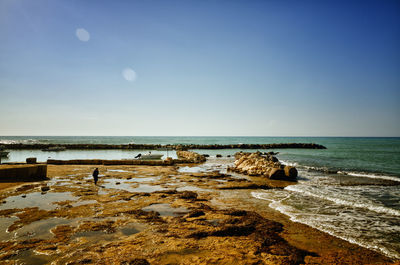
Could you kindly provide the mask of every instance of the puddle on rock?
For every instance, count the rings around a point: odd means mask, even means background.
[[[7,231],[8,227],[12,225],[12,224],[20,218],[17,217],[0,217],[0,241],[7,240],[11,238],[12,237],[12,233],[10,233]]]
[[[98,201],[96,200],[81,200],[83,201],[78,201],[74,203],[71,204],[71,206],[75,207],[83,205],[92,204],[98,203]]]
[[[101,183],[103,188],[110,189],[117,189],[130,191],[132,189],[131,184],[133,183],[128,183],[122,179],[108,178],[110,179],[103,179],[105,180]]]
[[[132,181],[137,182],[154,182],[160,180],[161,177],[159,176],[155,176],[157,177],[143,177],[141,178],[137,177],[132,179]]]
[[[188,185],[190,186],[185,186],[177,188],[177,191],[197,191],[206,192],[210,192],[213,191],[209,189],[205,189],[194,186],[192,186]]]
[[[148,193],[158,191],[168,190],[168,188],[164,188],[159,185],[152,185],[144,184],[140,184],[139,187],[133,189],[130,191],[137,192],[144,192]]]
[[[63,225],[75,223],[77,219],[52,218],[48,219],[40,220],[24,226],[16,231],[11,233],[15,239],[24,240],[32,238],[45,239],[49,239],[53,237],[53,234],[49,231],[59,225]]]
[[[129,223],[125,225],[120,227],[116,227],[116,232],[112,233],[108,233],[104,231],[84,231],[76,233],[72,236],[72,239],[84,238],[84,240],[86,240],[90,242],[109,241],[113,241],[114,240],[119,239],[123,236],[129,236],[138,233],[142,231],[146,228],[146,224],[136,223]]]
[[[47,180],[47,185],[50,186],[56,185],[59,186],[66,186],[71,185],[73,184],[70,179],[60,178],[54,178],[52,179],[48,181]]]
[[[189,212],[189,210],[188,209],[184,207],[174,208],[170,206],[170,204],[165,203],[161,203],[159,204],[153,204],[149,206],[142,208],[143,211],[154,211],[159,213],[161,217],[162,216],[171,216],[175,217],[177,216],[181,216]]]
[[[119,228],[118,229],[123,235],[128,236],[138,233],[142,231],[146,228],[146,225],[139,223],[130,223],[126,225]]]
[[[69,192],[48,192],[43,194],[40,192],[36,192],[32,193],[25,194],[26,197],[22,197],[22,195],[14,196],[9,197],[4,200],[7,202],[0,205],[0,210],[9,209],[18,209],[38,207],[44,210],[53,210],[59,206],[54,203],[68,200],[73,201],[77,199],[77,197],[75,197]]]
[[[42,254],[35,253],[34,251],[30,250],[25,250],[23,251],[19,251],[17,255],[10,258],[10,260],[16,261],[12,264],[19,265],[23,265],[27,264],[31,265],[35,265],[50,264],[53,259],[51,256]]]
[[[132,171],[128,171],[119,169],[109,169],[106,171],[110,172],[114,172],[125,173],[123,172],[128,173],[132,173]]]

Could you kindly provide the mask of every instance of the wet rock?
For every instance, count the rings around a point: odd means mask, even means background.
[[[26,191],[34,188],[40,185],[30,184],[26,184],[28,185],[24,185],[15,189],[16,192]]]
[[[252,176],[264,176],[271,179],[278,180],[296,180],[297,174],[297,170],[293,167],[286,166],[286,171],[285,166],[280,163],[276,157],[269,155],[266,156],[261,154],[260,152],[252,153],[246,153],[240,152],[235,154],[235,159],[234,166],[229,168],[229,170]]]
[[[182,192],[179,196],[179,198],[184,199],[197,199],[198,194],[196,192],[190,191],[186,191]]]
[[[184,217],[189,218],[197,217],[206,215],[205,214],[204,211],[199,210],[195,210],[191,212]]]
[[[36,157],[32,157],[30,158],[26,158],[26,163],[29,164],[36,164],[37,160],[37,158]]]
[[[225,214],[233,216],[243,216],[247,215],[247,211],[241,210],[229,210],[225,212]]]
[[[68,263],[69,265],[76,264],[88,264],[92,263],[92,259],[88,258],[84,258],[82,259],[81,259],[75,262],[69,263]]]
[[[133,259],[129,261],[125,261],[121,262],[121,265],[150,265],[150,264],[146,259],[136,258],[134,259]]]
[[[225,184],[227,185],[217,187],[217,189],[224,190],[243,189],[270,189],[271,187],[265,184],[247,183],[241,183],[243,184],[235,183],[228,183],[230,184]]]
[[[42,186],[41,189],[42,192],[45,192],[50,190],[50,187],[46,186]]]
[[[272,179],[277,180],[286,179],[285,171],[279,168],[271,168],[266,172],[268,172],[269,178]]]
[[[285,166],[284,168],[285,176],[289,178],[290,179],[296,179],[298,175],[298,172],[296,168],[292,166]]]
[[[115,221],[97,222],[85,221],[87,222],[84,222],[79,226],[78,231],[102,231],[108,233],[108,234],[113,233],[116,231],[114,227],[113,228],[114,222]]]
[[[188,161],[189,162],[197,163],[201,163],[206,161],[206,158],[204,156],[194,152],[190,151],[177,151],[176,153],[179,159],[183,159]]]

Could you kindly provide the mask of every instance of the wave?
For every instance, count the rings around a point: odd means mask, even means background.
[[[378,205],[374,205],[371,201],[364,202],[360,202],[360,198],[358,198],[352,194],[348,194],[355,200],[350,200],[345,198],[341,198],[330,196],[326,193],[326,189],[324,194],[319,194],[302,189],[302,185],[293,185],[285,188],[285,190],[301,193],[306,195],[312,197],[324,200],[327,200],[336,204],[339,205],[345,206],[365,209],[379,213],[388,214],[396,216],[400,216],[400,211],[398,210]],[[316,189],[320,189],[323,187],[319,187]]]
[[[289,217],[291,221],[300,223],[304,224],[321,231],[333,236],[357,245],[380,252],[387,256],[391,258],[398,259],[400,258],[400,254],[396,250],[392,250],[384,246],[379,245],[375,242],[366,240],[362,241],[356,234],[353,238],[347,229],[345,233],[339,229],[341,228],[322,221],[318,218],[318,214],[310,213],[309,214],[305,213],[298,212],[298,210],[291,206],[282,204],[282,201],[289,197],[290,195],[281,196],[276,200],[269,197],[269,195],[264,192],[252,192],[251,195],[255,198],[270,201],[268,206],[276,210]],[[320,217],[324,218],[323,216],[319,216]]]
[[[299,170],[304,169],[308,171],[316,171],[331,174],[338,174],[351,176],[355,177],[370,178],[375,179],[388,180],[398,182],[400,182],[400,177],[393,176],[376,173],[370,173],[359,171],[352,171],[336,170],[331,168],[318,166],[311,166],[298,164],[297,162],[290,161],[284,160],[280,160],[284,165],[288,165],[297,167]]]
[[[338,171],[337,173],[340,174],[352,176],[359,177],[363,177],[377,179],[389,180],[393,181],[400,182],[400,178],[392,176],[382,175],[374,174],[370,173],[366,173],[362,172],[363,173],[355,172]]]
[[[0,144],[35,144],[44,142],[45,143],[49,142],[51,140],[45,139],[26,139],[20,140],[0,139]]]

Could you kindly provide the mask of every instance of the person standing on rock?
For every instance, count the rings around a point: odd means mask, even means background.
[[[99,172],[98,168],[96,168],[93,172],[93,176],[95,185],[97,185],[98,178]]]

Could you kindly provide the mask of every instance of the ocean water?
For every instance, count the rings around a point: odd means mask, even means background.
[[[400,138],[367,138],[333,137],[44,137],[6,137],[0,136],[0,143],[93,143],[120,144],[136,143],[141,144],[227,144],[250,143],[258,144],[299,142],[322,144],[328,148],[324,150],[294,149],[273,150],[279,152],[278,158],[285,163],[296,166],[299,172],[298,184],[290,186],[282,190],[257,190],[252,192],[252,196],[258,200],[290,217],[292,221],[300,222],[335,236],[368,248],[376,250],[392,258],[400,259]],[[34,156],[43,161],[49,157],[60,159],[89,158],[104,158],[111,159],[132,158],[136,153],[148,151],[138,150],[69,150],[61,152],[43,152],[39,150],[10,150],[9,158],[1,161],[24,161],[27,156]],[[232,158],[225,157],[239,151],[256,151],[252,150],[225,149],[227,150],[194,150],[200,153],[209,154],[211,158],[219,154],[223,155],[228,162],[232,162]],[[220,166],[210,161],[207,170],[211,167],[221,170]],[[169,151],[168,156],[176,156],[175,151]],[[155,150],[157,152],[167,152]]]

